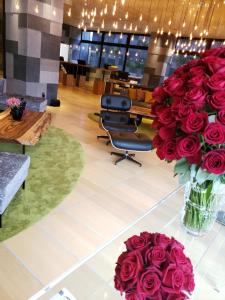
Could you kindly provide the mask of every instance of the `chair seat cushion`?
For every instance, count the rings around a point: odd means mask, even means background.
[[[102,123],[103,127],[108,131],[113,131],[122,132],[126,131],[127,132],[135,132],[137,129],[136,125],[130,124],[120,124],[113,122],[109,122],[105,121],[103,122]]]
[[[116,148],[120,149],[121,150],[143,151],[148,151],[152,150],[152,143],[150,139],[149,139],[147,135],[140,133],[114,132],[110,131],[109,133],[111,140],[112,145]]]

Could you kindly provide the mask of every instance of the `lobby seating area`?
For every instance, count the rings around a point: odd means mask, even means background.
[[[25,0],[0,0],[0,230],[0,300],[202,300],[225,300],[225,57],[225,1],[167,0]]]

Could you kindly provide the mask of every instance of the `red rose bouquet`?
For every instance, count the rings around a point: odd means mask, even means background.
[[[125,243],[127,251],[122,253],[119,257],[117,263],[114,280],[116,289],[125,294],[126,300],[182,300],[189,299],[189,295],[194,289],[194,281],[193,268],[190,259],[184,255],[184,246],[173,238],[169,238],[165,234],[142,232],[139,237],[135,235],[128,239]]]
[[[191,193],[191,203],[186,208],[185,225],[191,229],[199,231],[203,229],[207,229],[208,225],[215,216],[215,212],[209,213],[215,205],[215,197],[213,196],[218,190],[218,185],[225,182],[225,47],[221,47],[216,49],[211,49],[205,52],[200,59],[193,60],[177,69],[163,84],[155,89],[153,95],[155,102],[153,106],[153,111],[157,115],[152,127],[157,128],[157,134],[153,140],[153,144],[160,159],[170,162],[174,160],[177,161],[175,167],[175,174],[178,174],[181,183],[185,183],[189,181],[195,185],[194,189],[190,188],[186,194],[189,199]],[[203,215],[199,212],[203,207]]]

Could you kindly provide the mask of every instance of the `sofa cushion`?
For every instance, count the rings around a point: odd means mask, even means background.
[[[30,163],[30,157],[26,155],[3,152],[0,152],[0,214],[2,214],[24,181],[27,176]]]

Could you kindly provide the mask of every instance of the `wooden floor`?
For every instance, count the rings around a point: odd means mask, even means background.
[[[31,296],[55,278],[59,276],[69,268],[107,241],[151,207],[160,199],[177,187],[177,180],[173,178],[173,165],[161,162],[156,156],[154,152],[138,153],[136,158],[143,163],[142,169],[128,161],[123,162],[116,167],[113,163],[115,157],[110,156],[111,146],[106,146],[104,141],[97,141],[96,135],[103,133],[99,128],[97,123],[88,118],[88,113],[99,111],[99,96],[94,95],[90,92],[81,89],[60,87],[59,96],[62,104],[60,108],[49,108],[53,116],[53,125],[64,129],[81,142],[85,152],[85,167],[79,182],[60,205],[38,223],[14,237],[0,244],[0,300],[24,300]]]

